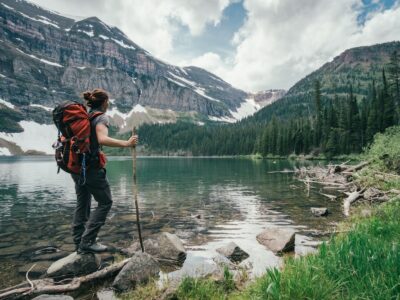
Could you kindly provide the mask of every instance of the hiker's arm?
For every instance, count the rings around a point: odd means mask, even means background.
[[[136,145],[138,140],[138,138],[136,135],[131,137],[127,141],[123,140],[115,139],[108,136],[108,129],[105,125],[101,124],[97,124],[99,125],[96,125],[96,132],[98,141],[100,145],[112,147],[132,147]]]

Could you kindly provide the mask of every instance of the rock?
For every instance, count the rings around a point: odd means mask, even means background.
[[[184,247],[180,239],[176,235],[165,232],[162,232],[154,238],[151,238],[144,241],[145,252],[150,254],[162,264],[171,265],[182,265],[186,258],[186,252]],[[140,245],[137,241],[128,248],[122,250],[122,252],[130,256],[140,250]]]
[[[58,260],[65,257],[70,253],[67,252],[58,250],[57,252],[45,254],[31,256],[30,260],[34,262],[37,261],[46,261],[50,260],[53,261]]]
[[[96,295],[98,300],[118,300],[118,299],[114,293],[114,291],[112,290],[100,290],[102,291],[98,291]]]
[[[38,296],[32,299],[33,300],[74,300],[74,298],[70,296],[64,295],[54,295],[44,294],[39,296]]]
[[[231,242],[225,246],[216,249],[217,252],[223,255],[233,262],[240,262],[249,257],[249,254],[242,250],[238,245],[233,242]]]
[[[122,292],[126,291],[135,287],[139,283],[146,283],[151,277],[155,277],[159,274],[160,270],[159,266],[156,260],[150,255],[148,253],[136,252],[134,256],[130,260],[122,269],[116,277],[112,285],[117,291]]]
[[[294,250],[295,234],[295,230],[288,228],[274,227],[265,230],[256,236],[257,241],[261,244],[265,246],[270,250],[279,255],[285,252],[289,252]]]
[[[18,273],[21,275],[25,275],[31,267],[32,267],[34,263],[35,265],[29,272],[29,277],[32,278],[38,278],[44,274],[45,274],[47,270],[53,262],[51,261],[42,261],[40,262],[27,264],[18,268]]]
[[[11,242],[0,242],[0,249],[3,248],[5,248],[13,246],[13,243]]]
[[[222,269],[226,267],[230,270],[234,270],[237,269],[237,265],[236,265],[226,257],[224,255],[218,254],[217,256],[213,257],[213,261],[220,267],[222,268]]]
[[[51,265],[47,271],[47,275],[50,277],[57,277],[76,276],[88,274],[94,272],[99,268],[100,264],[100,259],[95,255],[91,253],[83,254],[77,254],[77,251],[55,262]]]
[[[316,241],[310,237],[298,234],[296,234],[295,237],[295,258],[299,257],[317,253],[318,251],[317,247],[323,242],[319,241]]]
[[[311,207],[311,211],[314,216],[319,217],[323,216],[327,216],[329,212],[327,208],[323,207],[321,208]]]

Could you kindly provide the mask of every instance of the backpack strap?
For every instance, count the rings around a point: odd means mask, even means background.
[[[89,113],[89,120],[91,121],[98,116],[102,115],[103,113],[104,115],[104,112],[96,111]]]

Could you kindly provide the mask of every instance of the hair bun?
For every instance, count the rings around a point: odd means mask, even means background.
[[[87,91],[83,93],[83,98],[88,101],[92,101],[93,100],[92,93],[89,91]]]

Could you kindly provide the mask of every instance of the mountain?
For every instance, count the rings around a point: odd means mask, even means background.
[[[355,48],[347,50],[298,82],[278,101],[272,102],[268,92],[252,95],[256,103],[271,103],[253,115],[235,124],[223,125],[214,124],[201,127],[183,123],[145,126],[141,127],[139,133],[143,137],[142,141],[150,151],[157,153],[187,153],[195,155],[243,155],[256,153],[265,156],[287,156],[291,154],[316,155],[325,155],[329,157],[342,154],[357,153],[372,141],[374,135],[400,122],[399,102],[400,98],[398,70],[400,70],[400,41]],[[384,77],[382,69],[387,70]]]
[[[381,82],[383,68],[387,68],[391,55],[396,51],[400,54],[400,42],[397,41],[367,46],[352,48],[345,51],[336,57],[330,62],[325,63],[322,67],[311,73],[299,81],[292,87],[288,91],[285,96],[278,101],[260,110],[252,116],[245,120],[249,122],[267,122],[271,120],[273,116],[288,119],[294,116],[298,116],[312,114],[314,110],[314,105],[313,98],[315,81],[318,80],[321,86],[321,94],[324,99],[334,99],[335,95],[339,97],[347,95],[350,89],[351,84],[353,92],[359,101],[368,96],[372,81]]]
[[[3,144],[4,152],[21,153],[30,150],[50,152],[48,141],[44,139],[39,144],[46,143],[46,146],[31,146],[33,141],[27,141],[27,137],[33,137],[37,130],[54,132],[50,113],[55,104],[67,99],[79,99],[81,92],[93,88],[100,87],[110,92],[112,105],[109,113],[113,124],[122,132],[129,131],[132,126],[142,123],[162,123],[186,120],[200,124],[211,121],[234,122],[256,112],[263,106],[255,102],[253,95],[233,87],[214,74],[197,67],[177,67],[157,59],[144,49],[133,42],[119,29],[106,24],[96,17],[92,17],[81,20],[75,20],[45,9],[26,1],[16,0],[2,0],[0,4],[0,138]],[[17,144],[11,148],[9,142]],[[14,151],[19,146],[22,150]]]

